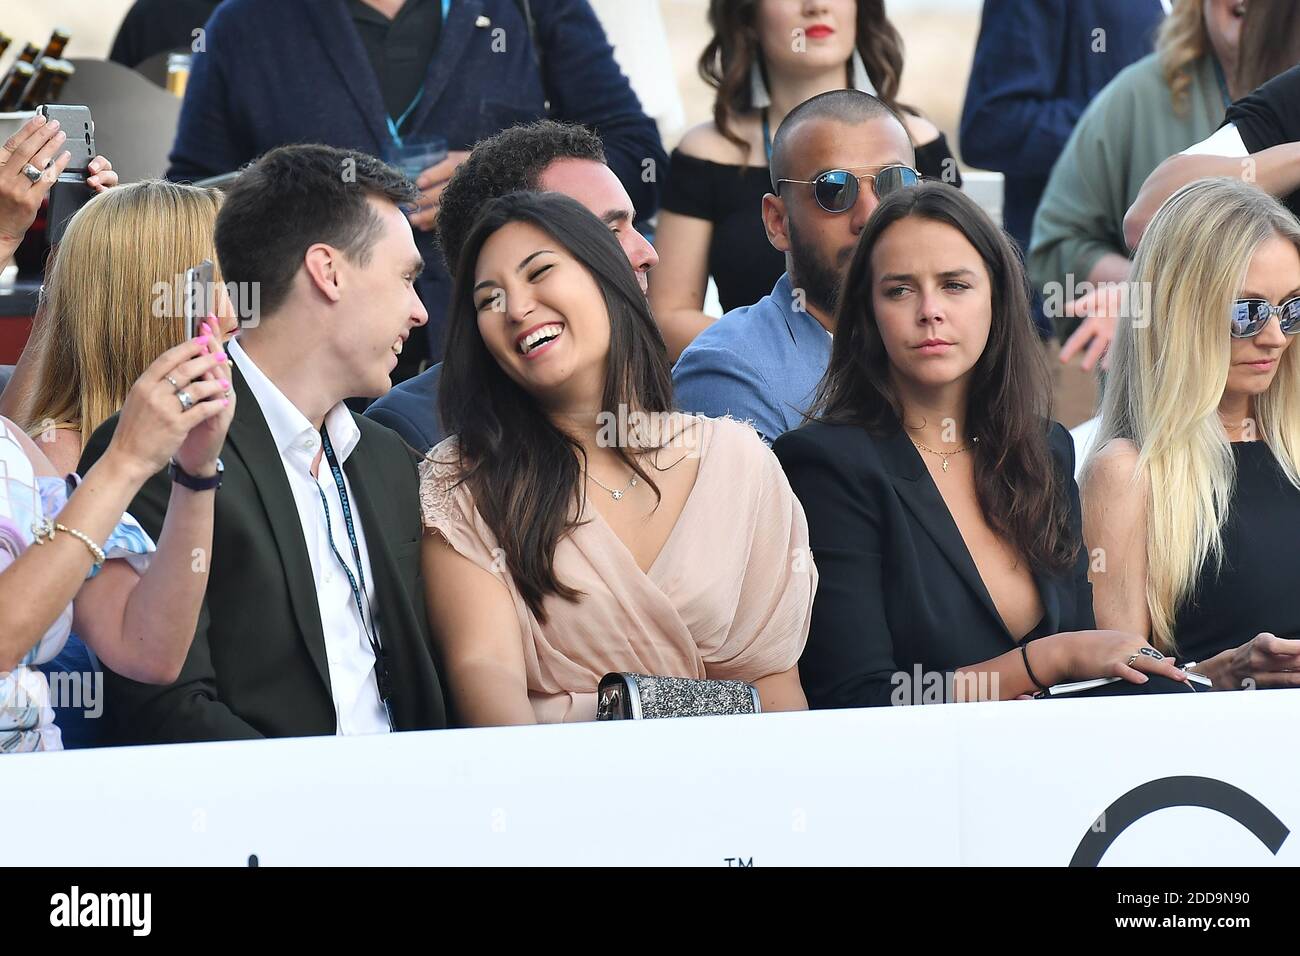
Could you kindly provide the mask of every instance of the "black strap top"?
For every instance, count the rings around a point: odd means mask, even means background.
[[[1263,441],[1232,443],[1237,469],[1237,480],[1223,532],[1224,558],[1217,570],[1212,559],[1201,568],[1192,593],[1175,615],[1175,633],[1180,661],[1202,661],[1226,649],[1239,646],[1263,631],[1290,638],[1300,636],[1300,590],[1296,589],[1294,575],[1300,552],[1300,492],[1287,479],[1268,445]]]

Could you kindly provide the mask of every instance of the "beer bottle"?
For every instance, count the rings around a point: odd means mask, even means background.
[[[54,71],[50,65],[57,62],[56,58],[41,57],[38,61],[34,76],[28,83],[20,100],[19,109],[23,111],[35,110],[37,106],[49,102],[48,98],[50,87],[54,78]]]
[[[0,81],[0,90],[5,89],[13,77],[19,63],[23,63],[32,64],[40,52],[40,48],[29,42],[28,42],[23,50]],[[26,79],[30,79],[29,75]]]
[[[56,28],[51,35],[44,50],[41,54],[42,59],[47,58],[55,60],[62,58],[65,49],[70,39],[70,32],[61,28]]]
[[[12,42],[12,38],[5,34],[0,33],[0,59],[2,59],[5,53]]]
[[[19,55],[17,62],[25,62],[33,65],[41,49],[31,42],[27,42],[23,50]]]
[[[50,62],[50,69],[53,73],[45,103],[57,103],[61,98],[63,87],[75,72],[75,66],[69,61],[65,59],[58,59]]]
[[[19,109],[23,94],[33,77],[36,69],[28,62],[20,60],[14,64],[10,72],[0,86],[0,113],[13,112]]]

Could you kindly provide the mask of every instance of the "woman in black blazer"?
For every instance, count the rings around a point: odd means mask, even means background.
[[[888,196],[866,225],[844,283],[832,356],[809,423],[779,438],[773,447],[805,509],[820,577],[810,637],[799,667],[810,706],[824,708],[1018,697],[1066,681],[1115,675],[1140,684],[1152,673],[1184,681],[1184,674],[1137,635],[1094,630],[1087,553],[1082,547],[1072,439],[1050,416],[1047,369],[1030,316],[1027,285],[1019,259],[1000,230],[962,192],[943,184],[926,184]]]

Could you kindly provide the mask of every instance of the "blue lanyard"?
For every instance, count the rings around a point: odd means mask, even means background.
[[[322,489],[317,485],[325,516],[331,551],[347,577],[364,631],[374,653],[377,689],[386,713],[390,730],[396,730],[391,704],[391,689],[384,650],[377,637],[372,614],[368,626],[362,598],[366,584],[364,570],[343,475],[336,458],[326,429],[323,425],[320,432],[324,454],[332,474],[340,499],[341,508],[357,572],[357,577],[335,547],[328,504]]]
[[[399,131],[401,127],[422,99],[423,91],[422,88],[395,121],[390,115],[385,117],[390,136],[396,146],[403,147],[403,140]],[[452,4],[452,0],[441,0],[442,19],[444,27]]]
[[[421,89],[400,116],[395,120],[390,116],[385,117],[390,135],[396,146],[401,147],[403,142],[399,129],[422,99],[423,89]]]

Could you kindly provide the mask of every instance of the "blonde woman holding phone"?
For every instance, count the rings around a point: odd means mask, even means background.
[[[216,261],[213,234],[221,193],[189,185],[150,180],[117,187],[95,197],[72,218],[50,264],[34,329],[0,407],[0,412],[19,423],[61,473],[74,471],[87,439],[102,422],[120,409],[134,382],[156,357],[186,339],[182,297],[184,272],[204,259]],[[238,329],[234,309],[222,290],[219,267],[214,274],[216,324],[223,341]]]
[[[194,562],[194,554],[211,551],[214,495],[220,483],[220,451],[233,414],[234,399],[222,382],[226,359],[209,324],[203,334],[170,349],[150,364],[129,392],[111,448],[80,482],[65,480],[31,440],[9,421],[0,417],[0,657],[0,753],[62,749],[61,734],[53,719],[48,682],[36,668],[58,655],[73,628],[108,667],[147,683],[175,681],[188,651],[207,584],[207,562]],[[156,545],[124,510],[144,482],[171,461],[174,479],[167,518]]]

